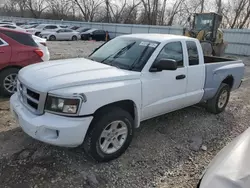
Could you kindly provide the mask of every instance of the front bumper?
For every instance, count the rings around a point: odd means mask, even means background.
[[[38,116],[32,113],[22,104],[18,98],[17,94],[14,94],[10,99],[10,106],[12,114],[14,115],[18,123],[26,134],[40,141],[54,145],[68,147],[74,147],[78,146],[82,144],[90,124],[93,118],[92,116],[82,118],[74,117],[67,117],[46,113],[42,115]]]

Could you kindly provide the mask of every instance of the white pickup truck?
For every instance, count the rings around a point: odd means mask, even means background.
[[[127,149],[133,137],[134,129],[140,127],[140,122],[163,114],[202,102],[206,102],[208,111],[216,114],[224,110],[228,102],[231,91],[239,88],[244,72],[244,65],[241,60],[236,60],[213,57],[204,57],[201,46],[198,40],[181,36],[158,34],[133,34],[118,37],[106,43],[97,49],[87,58],[80,58],[54,61],[52,62],[32,65],[24,68],[19,72],[17,87],[18,91],[10,98],[11,109],[19,124],[26,133],[32,137],[43,142],[59,146],[72,147],[82,145],[87,154],[97,161],[108,161],[118,157]]]

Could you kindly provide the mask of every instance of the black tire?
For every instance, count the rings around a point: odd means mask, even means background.
[[[35,36],[39,36],[41,32],[37,32],[36,31]]]
[[[72,41],[77,41],[77,36],[72,36]]]
[[[49,38],[50,41],[55,41],[56,39],[57,38],[53,35],[52,34]]]
[[[85,35],[81,35],[81,40],[87,40],[86,36]]]
[[[4,83],[6,83],[5,78],[6,78],[11,75],[16,75],[16,77],[20,69],[16,68],[9,68],[7,69],[6,69],[1,72],[0,73],[0,89],[1,95],[8,97],[12,95],[15,91],[13,92],[8,91],[6,88]],[[11,89],[10,87],[9,91]]]
[[[207,111],[208,111],[214,114],[218,114],[222,112],[223,112],[227,105],[230,97],[230,86],[228,84],[222,83],[219,88],[215,96],[211,99],[207,101]],[[225,102],[221,107],[220,105],[220,99],[219,101],[221,94],[222,96],[223,92],[226,92],[227,93],[226,97],[227,95]]]
[[[93,120],[85,138],[83,145],[84,150],[87,155],[88,156],[92,159],[98,162],[107,162],[117,158],[124,153],[129,146],[132,140],[134,132],[134,121],[131,115],[126,111],[118,107],[107,107],[96,114]],[[104,153],[101,148],[99,141],[101,135],[103,131],[111,122],[118,121],[118,120],[123,121],[126,125],[128,132],[127,136],[123,144],[120,149],[119,149],[115,152],[110,154]]]

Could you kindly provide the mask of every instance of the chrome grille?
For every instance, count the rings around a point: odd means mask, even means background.
[[[20,100],[29,110],[33,112],[33,113],[38,115],[43,114],[44,111],[44,107],[46,98],[46,93],[40,92],[37,91],[25,85],[18,80],[17,83],[17,92]]]

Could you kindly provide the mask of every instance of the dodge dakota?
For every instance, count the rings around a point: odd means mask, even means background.
[[[81,146],[88,155],[93,159],[100,162],[109,161],[118,157],[129,147],[134,134],[134,130],[140,126],[140,122],[173,111],[203,102],[210,113],[218,114],[224,110],[229,100],[230,92],[240,87],[244,72],[244,65],[242,61],[230,59],[204,56],[199,40],[182,36],[159,34],[133,34],[118,37],[102,45],[86,58],[81,58],[61,60],[40,64],[31,65],[20,70],[18,76],[17,91],[10,99],[11,110],[17,121],[25,133],[40,141],[58,146],[71,147]]]

